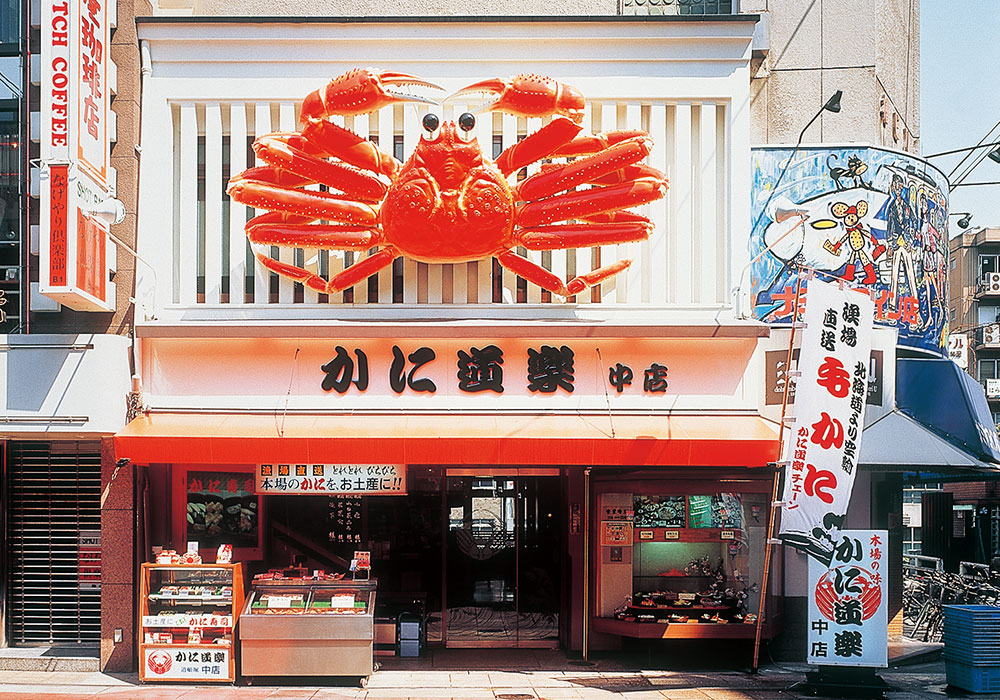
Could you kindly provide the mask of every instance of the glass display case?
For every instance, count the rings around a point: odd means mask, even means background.
[[[139,643],[140,681],[221,681],[230,682],[235,681],[234,632],[243,604],[243,576],[240,564],[193,565],[165,565],[146,563],[141,566]]]
[[[688,482],[673,493],[655,490],[656,484],[639,484],[633,493],[608,491],[599,495],[598,512],[603,515],[602,532],[614,526],[626,526],[627,541],[612,541],[602,536],[598,543],[600,597],[595,622],[596,631],[639,638],[753,638],[759,607],[768,510],[768,494],[752,491],[743,484],[743,491],[712,491],[703,483]]]
[[[375,580],[306,580],[277,579],[255,581],[246,602],[240,624],[242,676],[355,676],[364,680],[373,672]]]

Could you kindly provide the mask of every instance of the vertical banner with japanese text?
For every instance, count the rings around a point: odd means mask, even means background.
[[[886,555],[888,532],[883,530],[844,530],[836,547],[831,563],[827,565],[811,558],[809,562],[808,643],[807,662],[815,665],[887,667],[888,624],[888,587],[883,565]]]
[[[868,294],[812,279],[808,287],[794,409],[794,423],[785,444],[785,472],[782,516],[779,536],[785,543],[800,549],[826,564],[831,561],[851,495],[860,448],[868,381],[868,370],[874,312],[874,304]]]

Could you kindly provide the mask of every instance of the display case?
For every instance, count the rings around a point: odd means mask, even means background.
[[[373,672],[375,580],[301,580],[275,579],[254,582],[243,611],[239,632],[243,676],[353,676],[364,680]]]
[[[599,597],[592,629],[601,633],[640,638],[753,638],[760,609],[760,589],[768,509],[766,483],[742,482],[739,490],[714,490],[706,482],[640,482],[608,484],[598,496],[599,528],[597,546]],[[620,487],[625,485],[635,488],[630,494]]]
[[[139,648],[139,675],[141,681],[210,681],[231,682],[235,680],[234,630],[244,602],[242,569],[240,564],[188,565],[170,565],[145,563],[141,566]]]

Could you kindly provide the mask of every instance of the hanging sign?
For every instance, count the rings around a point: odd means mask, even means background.
[[[108,65],[110,44],[108,5],[106,0],[43,0],[41,25],[40,158],[43,167],[40,182],[40,292],[73,309],[83,311],[110,311],[115,309],[115,285],[108,280],[113,264],[108,255],[108,225],[91,213],[112,197],[110,158]]]
[[[887,530],[847,530],[842,532],[830,564],[826,565],[812,558],[809,562],[808,663],[817,665],[887,667],[888,623],[887,578],[883,564],[886,556]]]
[[[145,679],[227,680],[230,676],[230,649],[216,645],[216,648],[201,648],[183,647],[179,649],[156,647],[143,649],[143,663],[145,667]]]
[[[805,309],[793,425],[786,441],[784,491],[779,538],[828,564],[831,560],[851,495],[860,448],[867,389],[874,306],[870,296],[813,279],[809,284],[809,297]]]
[[[968,336],[964,333],[952,333],[948,335],[947,345],[948,355],[961,369],[966,370],[968,366]]]
[[[341,494],[364,495],[406,495],[405,464],[258,464],[255,473],[255,494]]]

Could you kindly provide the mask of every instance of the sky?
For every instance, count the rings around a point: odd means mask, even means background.
[[[920,94],[921,98],[920,131],[921,151],[925,155],[974,146],[993,129],[992,142],[1000,141],[1000,51],[1000,0],[920,0],[921,24]],[[951,212],[972,212],[972,226],[1000,226],[1000,185],[983,186],[959,186],[951,193],[950,208]],[[1000,165],[986,158],[963,182],[1000,181]],[[949,174],[966,153],[931,158],[930,162]],[[951,235],[960,232],[952,217]]]

